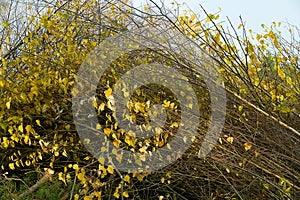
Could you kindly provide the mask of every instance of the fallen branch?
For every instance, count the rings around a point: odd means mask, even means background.
[[[44,176],[32,186],[26,191],[18,196],[15,200],[20,200],[25,197],[29,195],[35,191],[36,190],[37,190],[40,185],[46,183],[54,173],[54,171],[50,169],[46,169],[48,170],[46,171]]]
[[[253,108],[267,117],[278,123],[280,125],[284,127],[289,130],[295,134],[300,137],[300,133],[297,130],[290,126],[278,119],[264,111],[250,102],[240,96],[232,91],[226,88],[226,92],[227,91],[236,97],[244,103]]]

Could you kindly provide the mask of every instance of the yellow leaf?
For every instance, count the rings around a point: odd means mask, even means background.
[[[102,171],[101,176],[101,178],[103,178],[107,175],[107,171],[103,165],[99,165],[99,170],[101,170]]]
[[[99,123],[96,125],[96,129],[99,130],[101,129],[101,125]]]
[[[220,144],[223,144],[222,139],[223,138],[219,138],[218,140]]]
[[[293,82],[291,78],[289,77],[287,77],[286,80],[289,85],[293,85]]]
[[[10,163],[9,166],[10,169],[13,170],[15,169],[14,163]]]
[[[1,58],[2,63],[4,70],[7,66],[7,60],[5,58]]]
[[[208,17],[207,16],[205,23],[206,21],[206,23],[211,21],[212,20]]]
[[[28,37],[24,38],[23,42],[26,43],[28,43],[29,39],[27,38]]]
[[[13,142],[11,139],[10,144],[10,146],[14,148],[15,146],[14,140]]]
[[[238,110],[240,113],[243,109],[243,106],[241,105],[239,107],[238,105]]]
[[[41,120],[36,120],[37,125],[40,126],[41,126],[40,121]]]
[[[123,194],[124,197],[128,198],[129,196],[127,191],[124,191]]]
[[[195,14],[191,14],[191,16],[190,20],[193,21],[195,18]]]
[[[196,22],[195,25],[195,27],[197,27],[201,26],[201,23],[200,22]]]
[[[30,166],[31,163],[30,160],[26,160],[25,163],[26,166]]]
[[[110,128],[105,128],[104,130],[104,134],[107,136],[109,136],[112,131]]]
[[[84,200],[91,200],[91,197],[90,196],[86,196],[85,195]]]
[[[173,128],[174,127],[178,127],[179,125],[179,123],[177,122],[173,122],[170,127]]]
[[[98,105],[95,97],[93,100],[93,105],[95,109],[96,107],[97,109]]]
[[[13,134],[13,130],[14,131],[12,126],[10,126],[8,130],[9,133],[12,134]]]
[[[147,147],[145,145],[138,150],[142,153],[147,153]]]
[[[131,146],[134,147],[136,142],[136,139],[132,137],[130,137],[127,133],[125,136],[125,143],[126,143]]]
[[[211,21],[215,19],[216,20],[220,17],[218,15],[216,16],[212,14],[208,14],[206,21],[206,23]]]
[[[169,172],[166,174],[166,177],[171,178],[171,174],[173,173]]]
[[[292,187],[288,187],[285,191],[285,193],[288,193],[289,195],[291,188]]]
[[[85,144],[89,144],[90,143],[90,139],[86,138],[85,137],[84,142]]]
[[[100,157],[98,160],[101,165],[104,165],[105,159],[104,157]]]
[[[275,90],[274,90],[270,91],[270,92],[272,100],[273,101],[277,100],[276,99],[276,94]]]
[[[110,164],[107,169],[107,171],[111,174],[115,173],[114,172],[114,169]]]
[[[23,124],[22,124],[18,126],[18,129],[22,134],[24,130],[23,129]]]
[[[66,157],[68,157],[66,150],[64,148],[62,155]]]
[[[105,107],[105,103],[101,103],[99,107],[99,110],[102,111],[103,111]]]
[[[134,172],[133,177],[135,177],[141,182],[142,182],[144,177],[146,176],[140,173],[135,173]]]
[[[269,189],[269,184],[265,183],[265,184],[262,185],[267,189]]]
[[[123,156],[123,154],[119,154],[117,155],[116,156],[116,160],[120,163],[121,163]]]
[[[171,150],[171,147],[169,143],[166,144],[168,149]]]
[[[79,199],[79,195],[77,194],[74,195],[74,200],[78,200]]]
[[[127,175],[125,175],[124,180],[125,182],[130,183],[130,177],[127,173]]]
[[[114,193],[113,196],[117,198],[118,200],[120,196],[119,194],[118,189],[118,188],[117,188]]]
[[[234,139],[233,137],[229,137],[225,140],[228,142],[232,144]]]
[[[108,99],[111,95],[112,94],[112,90],[113,89],[109,88],[103,93],[105,93],[105,97]]]
[[[95,191],[94,193],[95,197],[98,197],[98,199],[101,199],[101,191]]]
[[[228,168],[226,168],[226,172],[229,173],[230,173],[230,169]]]
[[[106,152],[108,150],[104,147],[101,147],[101,152]]]
[[[68,132],[70,130],[71,126],[72,125],[68,124],[66,126],[65,124],[65,128]]]
[[[73,167],[73,169],[78,170],[79,169],[78,164],[74,164]]]
[[[3,23],[2,22],[2,26],[5,28],[6,28],[10,25],[9,24],[7,21]]]
[[[10,101],[9,101],[5,103],[7,104],[6,105],[7,109],[10,109],[10,104],[11,106]]]
[[[160,140],[159,142],[158,140],[158,145],[159,147],[163,147],[165,144],[166,143],[162,140]]]
[[[11,137],[12,140],[18,142],[19,140],[18,136],[15,134],[14,133]]]
[[[77,178],[81,181],[85,182],[85,174],[86,173],[82,172],[77,174]]]
[[[25,135],[24,140],[25,144],[28,144],[29,140],[29,136],[27,135]]]
[[[3,80],[0,80],[0,88],[4,87],[4,85],[5,85]]]
[[[29,133],[34,133],[34,130],[31,125],[27,125],[25,128],[28,134]]]
[[[163,176],[161,179],[161,183],[164,183],[165,179]]]
[[[38,157],[41,161],[42,159],[42,154],[40,153],[39,152]]]
[[[256,37],[257,40],[260,40],[262,36],[259,34],[257,34]]]
[[[164,100],[163,104],[164,102],[163,106],[166,108],[168,108],[169,107],[171,102],[166,100]]]
[[[244,142],[244,147],[246,151],[250,150],[252,146],[250,143],[246,142],[245,144]]]
[[[283,70],[282,70],[280,66],[277,67],[278,76],[282,79],[284,79],[285,78],[285,74]]]
[[[4,148],[8,148],[9,144],[9,141],[7,137],[3,137],[3,141],[2,144]]]
[[[120,147],[121,141],[117,139],[116,138],[113,142],[114,146],[119,147]]]

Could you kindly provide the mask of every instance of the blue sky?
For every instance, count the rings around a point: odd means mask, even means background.
[[[300,29],[300,0],[176,0],[177,3],[185,2],[188,7],[196,13],[201,13],[200,3],[209,13],[214,13],[219,11],[219,6],[223,10],[219,13],[222,20],[226,20],[227,15],[236,28],[240,22],[239,16],[241,15],[245,23],[246,21],[246,28],[251,29],[255,32],[262,33],[261,24],[270,25],[273,21],[278,22],[282,22],[282,28],[287,24],[284,22],[289,22],[290,24],[295,25]],[[157,2],[164,1],[166,7],[170,7],[170,2],[175,0],[157,0]],[[135,5],[140,5],[148,0],[133,0]],[[282,32],[287,36],[289,36],[287,30]]]
[[[185,0],[186,4],[196,13],[200,11],[199,3],[209,12],[213,13],[218,11],[218,7],[223,8],[220,14],[222,19],[226,19],[227,15],[236,26],[240,23],[239,16],[241,15],[246,24],[247,29],[252,29],[257,32],[261,32],[262,30],[260,25],[263,23],[269,25],[274,21],[281,21],[284,25],[286,21],[300,28],[300,0]]]

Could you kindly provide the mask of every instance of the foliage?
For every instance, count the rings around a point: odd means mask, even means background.
[[[246,199],[293,198],[300,194],[299,175],[299,142],[300,102],[299,41],[296,34],[297,29],[291,30],[292,41],[288,41],[279,34],[280,23],[275,23],[269,28],[263,26],[264,34],[255,34],[251,31],[247,32],[243,23],[236,30],[232,27],[233,34],[227,32],[218,21],[218,16],[204,12],[205,20],[193,13],[172,18],[152,0],[152,6],[143,10],[134,9],[125,1],[74,1],[46,2],[41,12],[32,11],[31,16],[26,19],[27,27],[16,30],[10,20],[1,23],[2,35],[1,46],[9,44],[8,52],[2,54],[0,69],[0,158],[1,175],[8,171],[7,177],[20,176],[27,172],[43,173],[47,168],[55,169],[55,184],[47,184],[41,187],[39,198],[52,198],[43,189],[67,187],[74,199],[105,199],[109,197],[142,199],[151,198],[181,199],[204,198]],[[187,76],[197,93],[204,121],[199,122],[199,133],[188,151],[175,163],[159,171],[151,173],[120,173],[113,165],[105,166],[103,159],[96,160],[84,147],[76,131],[72,116],[71,92],[78,69],[89,53],[106,38],[134,26],[141,26],[145,23],[156,28],[156,22],[171,24],[174,29],[190,38],[200,47],[205,50],[223,75],[229,100],[227,118],[219,143],[205,159],[198,159],[198,151],[209,122],[209,96],[202,94],[207,92],[207,88],[201,79],[184,58],[167,52],[148,49],[119,59],[115,66],[116,71],[120,73],[120,66],[130,66],[157,61],[178,67],[183,74]],[[152,104],[148,105],[147,101],[159,103],[166,109],[169,121],[165,126],[168,132],[156,135],[150,140],[138,141],[135,136],[120,132],[115,136],[113,130],[117,131],[109,103],[112,86],[119,76],[112,73],[101,80],[103,85],[99,90],[95,107],[99,112],[100,127],[114,143],[115,147],[122,147],[143,153],[164,146],[178,127],[180,113],[173,112],[176,108],[180,108],[175,98],[166,92],[162,99],[150,99],[159,91],[164,90],[155,84],[151,86],[152,90],[149,95],[146,87],[136,91],[129,106],[132,121],[147,125],[147,114]],[[69,187],[76,184],[76,189]]]

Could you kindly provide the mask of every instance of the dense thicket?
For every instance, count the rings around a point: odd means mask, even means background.
[[[282,38],[279,31],[280,23],[276,23],[259,34],[247,30],[243,24],[228,31],[218,21],[219,16],[203,12],[200,16],[193,13],[178,16],[153,1],[146,8],[135,8],[126,1],[86,1],[76,0],[74,1],[43,1],[39,7],[34,4],[18,4],[12,1],[2,6],[1,32],[0,97],[0,160],[1,173],[5,178],[23,175],[28,172],[33,172],[39,175],[55,171],[54,176],[67,185],[78,184],[80,189],[69,188],[68,195],[78,199],[110,198],[151,199],[165,198],[170,199],[296,199],[300,196],[300,132],[300,102],[299,33],[297,28],[290,27],[291,39]],[[112,72],[101,80],[104,86],[98,88],[96,107],[99,111],[98,116],[102,130],[112,127],[107,136],[117,146],[138,151],[146,144],[137,142],[135,138],[128,139],[125,135],[115,136],[111,133],[117,130],[109,102],[110,91],[116,81],[124,71],[118,69],[125,65],[129,69],[140,64],[148,64],[154,62],[165,63],[176,68],[187,77],[199,97],[199,109],[202,115],[196,138],[188,150],[174,163],[158,171],[150,173],[122,173],[112,165],[105,166],[102,159],[96,160],[86,149],[79,137],[74,122],[72,110],[72,91],[77,72],[89,53],[105,39],[119,33],[147,26],[158,30],[165,26],[187,37],[207,54],[199,55],[209,57],[222,75],[227,95],[227,106],[226,119],[222,133],[212,151],[203,158],[199,158],[199,150],[210,121],[210,100],[208,88],[198,72],[190,65],[192,61],[180,55],[161,49],[144,49],[120,58],[113,67],[117,72]],[[146,102],[164,88],[152,84],[150,94],[144,94],[148,87],[133,95],[131,113],[138,125],[146,124]],[[168,119],[165,129],[176,134],[176,125],[180,112],[173,112],[177,100],[166,90],[164,98],[150,100],[169,108]],[[164,135],[160,139],[152,138],[148,151],[164,146],[173,137]],[[10,13],[16,6],[27,14],[22,19],[17,19]],[[3,194],[7,198],[14,198],[19,194]],[[170,107],[170,101],[175,104]]]

